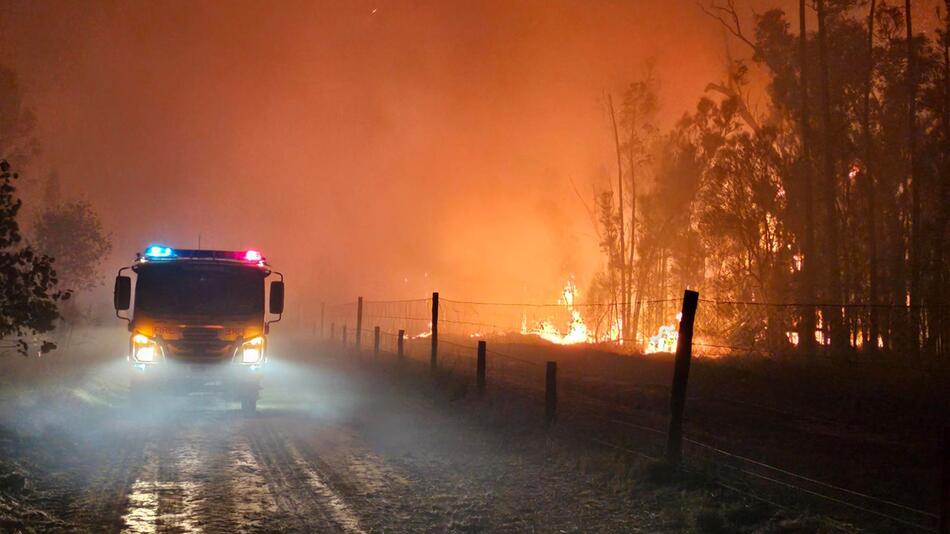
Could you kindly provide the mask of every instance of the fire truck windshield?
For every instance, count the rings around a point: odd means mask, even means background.
[[[210,316],[247,316],[264,314],[264,272],[257,269],[242,266],[170,263],[145,265],[137,272],[135,310],[158,316],[184,316],[193,315]]]

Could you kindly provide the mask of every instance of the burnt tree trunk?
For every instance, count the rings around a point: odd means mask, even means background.
[[[832,131],[831,108],[831,93],[829,76],[826,23],[827,10],[824,0],[817,0],[819,77],[821,97],[821,108],[820,119],[822,134],[822,170],[825,185],[823,198],[825,215],[824,230],[826,237],[824,251],[826,255],[824,265],[826,277],[826,297],[833,303],[843,303],[842,281],[839,254],[839,233],[836,203],[837,195],[837,180],[835,174],[835,137]],[[829,315],[826,319],[829,325],[833,349],[840,357],[846,350],[848,337],[846,333],[840,308],[833,307],[825,309]]]
[[[945,0],[947,10],[943,40],[943,106],[941,118],[944,138],[944,153],[942,159],[942,176],[940,184],[937,223],[933,233],[934,238],[933,251],[933,302],[938,304],[930,309],[934,316],[934,339],[930,343],[929,349],[935,354],[944,357],[947,353],[949,337],[946,307],[942,307],[947,277],[947,267],[944,262],[944,245],[949,216],[947,206],[950,201],[950,0]]]
[[[917,144],[916,95],[917,91],[916,54],[914,49],[911,0],[905,0],[905,15],[907,67],[906,75],[908,104],[907,109],[907,139],[909,166],[908,186],[911,194],[910,241],[910,308],[909,313],[910,319],[911,349],[913,357],[919,357],[920,349],[920,253],[920,227],[920,194],[922,174],[917,170]]]
[[[862,125],[864,165],[863,176],[866,188],[867,214],[867,240],[869,265],[868,269],[868,301],[870,305],[868,316],[868,338],[865,342],[868,351],[872,352],[876,351],[879,333],[878,300],[878,261],[876,219],[876,186],[871,164],[873,157],[873,141],[870,126],[870,107],[875,67],[874,56],[874,20],[876,4],[876,0],[871,0],[869,8],[867,32],[868,36],[867,44],[868,68],[866,73],[862,112]]]
[[[637,320],[631,318],[632,310],[630,291],[631,292],[633,288],[633,275],[636,244],[636,214],[637,204],[636,171],[633,165],[633,158],[631,157],[630,165],[631,181],[631,189],[630,193],[631,203],[630,210],[631,208],[629,231],[630,229],[630,240],[626,270],[627,276],[627,281],[626,285],[628,292],[624,300],[626,311],[623,324],[622,323],[621,337],[625,340],[635,336],[638,328]]]
[[[804,183],[804,221],[803,256],[801,265],[803,301],[815,302],[815,276],[818,266],[818,257],[814,241],[814,202],[810,131],[810,116],[808,90],[808,64],[807,45],[806,6],[805,0],[800,0],[799,6],[800,28],[799,44],[800,66],[800,89],[801,93],[800,116],[801,155]],[[807,306],[802,309],[799,332],[799,341],[802,351],[809,354],[814,352],[815,348],[816,309]]]
[[[623,173],[621,149],[615,111],[612,102],[612,97],[608,94],[608,103],[613,129],[617,159],[618,183],[618,205],[619,215],[618,219],[619,233],[620,283],[621,298],[620,303],[620,318],[622,327],[621,338],[625,337],[624,332],[627,327],[629,310],[629,278],[627,273],[625,233],[623,183]]]

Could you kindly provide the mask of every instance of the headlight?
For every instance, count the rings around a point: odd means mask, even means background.
[[[263,360],[264,350],[264,338],[261,336],[257,336],[247,341],[242,344],[238,351],[238,355],[240,358],[240,362],[244,364],[254,364],[259,363]]]
[[[157,360],[161,353],[161,349],[156,341],[142,334],[135,334],[132,339],[132,356],[134,361],[142,363],[153,363]]]

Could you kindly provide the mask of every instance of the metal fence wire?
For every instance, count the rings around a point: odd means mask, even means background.
[[[698,356],[749,355],[766,357],[787,356],[807,356],[872,359],[917,366],[950,364],[947,343],[947,313],[950,309],[945,306],[917,306],[856,303],[778,303],[702,298],[697,312],[694,345]],[[528,335],[557,344],[593,344],[602,349],[628,353],[673,351],[680,299],[676,297],[631,302],[627,306],[627,326],[622,321],[624,304],[583,302],[564,297],[555,303],[480,302],[440,298],[438,319],[440,334],[457,339],[516,340]],[[391,332],[404,330],[408,339],[426,337],[431,329],[432,298],[400,300],[363,300],[361,334],[374,325]],[[327,306],[322,327],[324,333],[330,324],[339,335],[345,324],[349,336],[355,339],[360,303],[354,300]]]
[[[688,469],[710,470],[719,486],[782,507],[783,493],[792,493],[841,509],[916,530],[935,531],[938,515],[925,509],[933,476],[934,448],[918,447],[910,454],[895,454],[889,443],[903,439],[906,448],[943,423],[937,419],[948,410],[944,377],[950,379],[944,332],[946,308],[874,304],[778,303],[700,298],[694,321],[692,354],[711,363],[695,366],[686,405],[690,415],[683,440]],[[680,297],[639,302],[625,313],[634,323],[622,326],[622,304],[573,302],[569,295],[550,303],[479,302],[434,298],[403,300],[356,300],[327,306],[322,330],[335,341],[372,351],[375,327],[379,328],[379,351],[396,354],[401,340],[403,357],[428,364],[435,346],[439,371],[475,381],[476,344],[485,340],[491,388],[503,388],[539,397],[545,394],[545,359],[562,358],[557,379],[565,412],[600,424],[626,440],[619,443],[609,435],[590,437],[598,445],[654,459],[666,434],[662,422],[669,414],[669,360],[625,356],[675,351]],[[824,465],[836,457],[838,471],[872,483],[867,488],[852,488],[834,479],[825,479],[813,465],[771,459],[770,437],[754,430],[759,421],[795,438],[787,450],[801,450],[804,459]],[[864,414],[862,410],[880,410],[876,396],[906,393],[912,387],[914,418],[907,417],[908,407],[895,405],[890,412]],[[884,473],[914,478],[897,498],[889,496],[893,487]],[[839,446],[862,451],[854,465],[840,459]],[[882,461],[877,468],[883,476],[868,480],[862,461]],[[925,410],[919,410],[920,400],[927,394],[938,400]],[[558,345],[581,346],[591,350],[553,352]],[[433,344],[433,306],[437,300],[437,342]],[[903,384],[910,375],[921,381]],[[761,365],[780,360],[782,366]],[[728,358],[724,366],[713,360]]]

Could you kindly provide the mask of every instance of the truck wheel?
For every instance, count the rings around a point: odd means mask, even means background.
[[[246,397],[241,399],[242,412],[243,412],[245,416],[250,416],[256,414],[256,408],[257,400],[256,396],[252,397]]]

